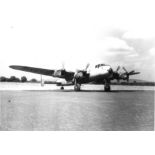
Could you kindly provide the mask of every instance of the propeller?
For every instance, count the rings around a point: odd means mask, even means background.
[[[122,67],[125,72],[128,73],[128,72],[125,67]]]
[[[89,63],[85,66],[87,67],[83,70],[86,71],[87,71],[87,70],[90,65]]]
[[[120,69],[120,66],[118,66],[116,70],[117,73]]]
[[[125,72],[126,73],[124,73],[121,75],[126,77],[122,77],[127,80],[128,83],[129,81],[129,76],[132,75],[139,74],[141,72],[136,72],[133,70],[129,72],[127,70],[125,67],[122,67]]]
[[[137,73],[133,70],[129,72],[127,71],[125,67],[122,67],[125,72],[126,73],[130,75]]]
[[[62,70],[65,70],[65,64],[66,63],[62,62]]]
[[[73,80],[76,84],[78,80],[82,79],[86,76],[88,67],[91,65],[88,63],[85,68],[86,69],[80,70],[77,69],[74,75],[74,76]]]
[[[113,70],[113,77],[115,80],[116,78],[119,83],[120,78],[120,74],[117,72],[120,70],[120,66],[118,66],[114,72]]]

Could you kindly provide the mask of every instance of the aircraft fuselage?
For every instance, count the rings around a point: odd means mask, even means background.
[[[98,64],[100,65],[91,66],[93,67],[88,68],[87,72],[81,71],[78,72],[78,76],[77,79],[78,83],[82,84],[85,83],[93,82],[98,81],[103,81],[107,79],[109,79],[113,76],[112,72],[112,68],[108,65],[102,64]]]
[[[97,66],[97,65],[93,68],[90,69],[89,78],[89,80],[90,82],[95,81],[107,79],[109,79],[112,75],[111,70],[113,69],[108,65],[104,65],[104,67],[101,63],[101,66]]]

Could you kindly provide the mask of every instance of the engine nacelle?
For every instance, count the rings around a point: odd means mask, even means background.
[[[125,73],[121,75],[120,76],[121,79],[129,81],[129,75]]]
[[[61,70],[63,69],[59,70],[55,70],[54,75],[56,77],[61,77],[65,75],[65,70]]]
[[[77,82],[82,83],[86,82],[88,80],[89,76],[89,75],[86,71],[80,70],[79,70],[75,73],[74,78],[74,80],[75,78]]]

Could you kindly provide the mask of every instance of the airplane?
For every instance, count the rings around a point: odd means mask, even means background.
[[[85,68],[86,69],[80,70],[76,70],[75,72],[71,71],[67,71],[65,68],[56,70],[47,69],[39,68],[24,66],[13,65],[9,66],[11,68],[17,70],[34,73],[42,75],[51,76],[56,78],[60,78],[65,79],[67,83],[60,83],[62,82],[57,83],[57,86],[61,86],[62,91],[63,90],[65,85],[66,86],[74,85],[74,89],[75,91],[79,91],[81,90],[81,86],[82,84],[86,84],[91,82],[104,81],[104,90],[107,92],[111,91],[110,82],[110,81],[115,79],[119,81],[120,80],[125,80],[129,81],[129,76],[132,75],[138,74],[141,72],[135,72],[134,70],[129,72],[123,67],[124,73],[119,73],[120,66],[117,67],[116,71],[113,70],[111,66],[103,63],[91,66],[88,63]]]

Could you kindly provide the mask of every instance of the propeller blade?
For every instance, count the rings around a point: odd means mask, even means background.
[[[125,67],[122,67],[125,72],[128,73],[128,72]]]
[[[88,63],[86,66],[85,70],[86,72],[90,64]]]
[[[131,75],[136,71],[133,70],[128,73],[130,75]]]
[[[140,74],[140,72],[132,72],[134,73],[130,73],[130,75]]]
[[[65,66],[63,61],[62,64],[62,70],[65,70]]]
[[[116,70],[116,72],[118,72],[120,68],[120,66],[118,66]]]

